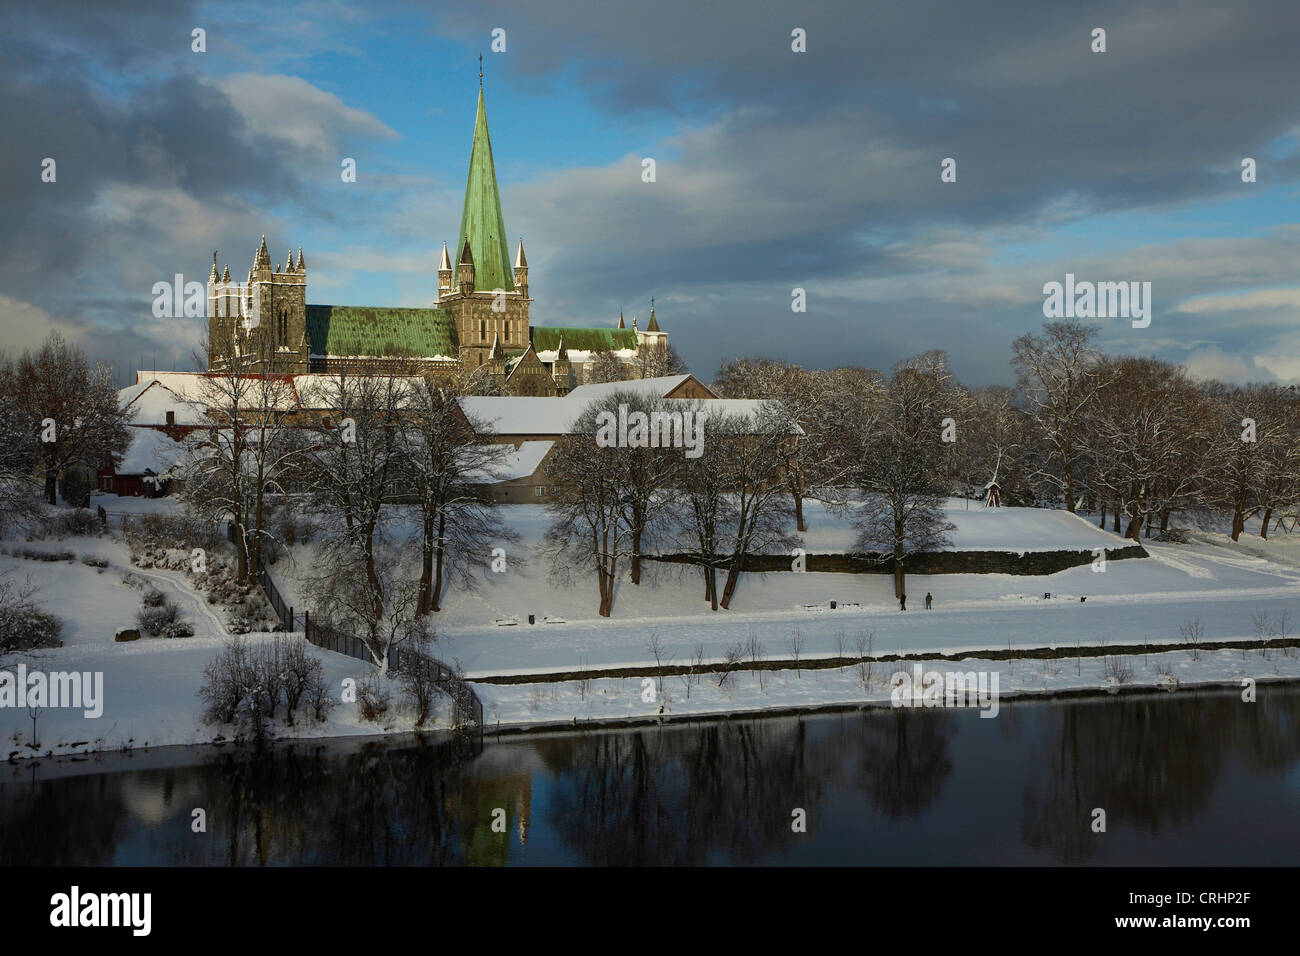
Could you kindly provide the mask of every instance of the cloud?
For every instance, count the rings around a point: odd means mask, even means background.
[[[82,344],[85,338],[82,331],[65,320],[59,321],[34,305],[0,294],[0,328],[4,328],[3,351],[11,357],[28,350],[38,348],[51,332],[58,329],[70,344]]]
[[[370,113],[347,105],[336,95],[318,88],[300,78],[292,76],[243,73],[218,78],[211,82],[230,102],[242,120],[241,137],[246,141],[269,140],[285,146],[285,159],[339,160],[348,141],[357,138],[398,139],[399,134]]]
[[[1242,294],[1226,294],[1201,296],[1182,303],[1177,307],[1177,311],[1195,314],[1225,313],[1246,310],[1279,309],[1295,310],[1300,309],[1300,288],[1280,288],[1278,289],[1264,289]]]
[[[544,171],[503,188],[507,227],[528,239],[535,318],[554,324],[610,323],[621,307],[641,317],[655,294],[661,322],[696,369],[706,376],[721,357],[758,349],[814,365],[850,363],[888,367],[903,354],[945,346],[970,382],[1007,381],[1009,341],[1041,323],[1042,282],[1064,276],[1152,280],[1157,312],[1150,330],[1107,324],[1106,347],[1188,360],[1229,377],[1288,373],[1300,346],[1292,336],[1299,230],[1280,226],[1288,211],[1231,204],[1246,194],[1281,198],[1300,178],[1293,99],[1300,28],[1291,0],[1191,0],[1170,8],[1103,0],[1082,13],[1066,4],[1008,0],[997,12],[955,0],[915,0],[905,5],[666,0],[652,4],[479,2],[426,13],[423,4],[201,5],[138,3],[110,10],[18,0],[0,11],[0,100],[11,120],[0,133],[0,286],[15,300],[103,331],[107,349],[137,350],[142,334],[170,334],[135,318],[152,275],[206,264],[211,248],[242,250],[231,272],[241,277],[258,236],[307,248],[314,301],[427,301],[435,280],[430,266],[459,216],[461,179],[403,160],[400,117],[423,115],[427,89],[393,87],[395,109],[381,118],[342,96],[392,31],[450,33],[476,51],[495,26],[507,28],[510,52],[497,60],[509,83],[554,92],[554,136],[569,136],[570,97],[586,97],[627,142],[641,127],[662,131],[613,161]],[[368,149],[376,171],[342,192],[320,187],[357,148]],[[493,125],[499,170],[532,149],[507,125]],[[1173,221],[1185,210],[1210,209],[1236,233],[1218,235]],[[188,55],[189,29],[208,23],[209,59]],[[1237,174],[1242,155],[1260,159],[1260,184],[1246,188]],[[58,156],[59,184],[38,183],[41,157]],[[1105,23],[1109,52],[1089,52],[1090,29]],[[808,289],[809,312],[790,313],[790,289]],[[940,183],[939,160],[957,158],[958,182]],[[808,54],[790,51],[792,26],[808,30]],[[657,159],[657,182],[640,180],[644,156]]]

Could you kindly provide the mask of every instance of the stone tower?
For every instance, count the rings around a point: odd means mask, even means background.
[[[245,356],[249,370],[303,373],[308,372],[310,348],[306,325],[306,264],[301,246],[295,263],[291,249],[283,266],[272,266],[264,235],[245,285],[231,283],[228,264],[222,276],[217,277],[215,256],[208,282],[210,369],[224,367],[233,351]]]
[[[439,266],[437,307],[446,311],[454,320],[458,340],[460,361],[471,368],[486,363],[495,341],[499,354],[528,349],[530,338],[529,306],[531,302],[527,292],[527,266],[521,243],[512,270],[486,117],[484,95],[480,88],[460,230],[456,243],[456,277],[452,283],[451,264],[445,250]]]

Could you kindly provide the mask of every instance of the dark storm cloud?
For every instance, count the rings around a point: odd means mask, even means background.
[[[707,375],[720,357],[759,349],[818,365],[852,362],[886,368],[904,353],[947,346],[971,380],[1005,379],[1008,341],[1041,321],[1041,284],[1078,263],[1069,254],[1026,265],[1005,252],[1053,236],[1053,228],[1110,211],[1162,211],[1182,202],[1240,195],[1239,158],[1259,158],[1262,184],[1295,183],[1300,7],[1292,0],[1172,3],[916,0],[886,4],[572,0],[564,3],[483,2],[433,7],[430,28],[486,50],[494,27],[508,30],[509,50],[496,68],[568,97],[571,83],[618,120],[623,139],[642,118],[655,132],[636,153],[606,167],[558,171],[504,187],[508,227],[528,236],[538,319],[552,324],[608,321],[621,305],[644,318],[649,295],[659,296],[660,318],[696,370]],[[32,302],[61,321],[90,322],[144,342],[159,331],[131,320],[144,301],[140,285],[221,247],[238,277],[270,207],[284,212],[288,232],[362,213],[391,223],[391,236],[421,235],[430,199],[419,175],[327,205],[302,179],[313,133],[330,138],[327,112],[365,137],[388,134],[293,77],[198,79],[188,38],[200,15],[226,26],[235,61],[273,70],[277,45],[302,58],[345,42],[360,9],[327,5],[277,9],[285,41],[273,43],[255,30],[258,7],[202,8],[160,0],[131,6],[12,2],[0,9],[0,101],[7,109],[1,154],[0,294]],[[1260,246],[1226,239],[1191,275],[1177,274],[1176,247],[1147,249],[1141,262],[1161,278],[1159,308],[1169,313],[1183,297],[1295,278],[1276,258],[1244,270],[1233,249]],[[1210,319],[1181,312],[1178,319],[1244,367],[1280,346],[1266,314],[1235,312],[1232,339],[1217,340]],[[1145,240],[1129,234],[1085,264],[1107,275],[1131,271],[1126,249]],[[493,126],[498,158],[527,154],[530,145]],[[60,162],[57,188],[38,185],[40,159],[50,154]],[[939,161],[949,155],[958,161],[958,183],[939,183]],[[790,313],[790,290],[808,289],[809,313]],[[1090,53],[1090,30],[1107,29],[1108,53]],[[658,161],[657,183],[640,182],[641,157]],[[808,53],[790,52],[792,28],[807,29]],[[276,114],[277,97],[293,97],[302,108]],[[382,28],[388,4],[364,10]],[[276,115],[311,119],[276,128]],[[658,141],[666,122],[678,132]]]
[[[857,328],[852,355],[809,357],[816,364],[847,360],[886,366],[901,354],[1007,327],[1012,337],[1041,319],[1041,312],[1021,307],[1016,320],[994,309],[926,301],[922,289],[883,305],[837,296],[822,299],[823,316],[791,321],[789,287],[934,270],[926,234],[936,228],[968,229],[990,257],[1006,229],[1023,229],[1022,242],[1042,237],[1050,227],[1109,211],[1151,209],[1191,199],[1223,197],[1241,186],[1238,163],[1247,154],[1266,162],[1269,183],[1294,181],[1300,173],[1296,153],[1269,159],[1271,144],[1296,132],[1300,6],[1289,0],[1166,3],[914,2],[881,4],[704,3],[669,0],[648,4],[575,3],[544,5],[485,2],[440,17],[467,42],[485,43],[492,27],[507,28],[510,48],[500,67],[537,79],[573,75],[597,102],[614,113],[679,117],[701,132],[678,143],[680,154],[660,166],[659,189],[644,188],[633,178],[583,191],[564,178],[520,188],[528,235],[547,231],[540,212],[569,213],[550,267],[570,303],[607,294],[610,279],[688,303],[689,327],[674,337],[701,367],[748,347],[733,334],[738,310],[773,354],[808,354],[810,340]],[[997,342],[977,363],[961,348],[972,376],[1006,378],[1006,342]],[[600,211],[617,208],[622,238],[601,228]],[[939,183],[942,158],[957,158],[958,183]],[[1092,28],[1107,29],[1107,53],[1090,52]],[[792,54],[790,32],[806,28],[808,53]],[[1021,275],[1035,295],[1046,277]],[[926,329],[909,348],[905,329]]]
[[[28,344],[16,325],[38,308],[51,323],[96,334],[90,349],[115,362],[180,343],[186,361],[198,326],[158,328],[149,314],[152,285],[183,271],[188,281],[206,279],[209,250],[220,247],[236,278],[248,267],[259,230],[269,232],[267,210],[290,205],[298,216],[330,217],[326,194],[311,182],[311,162],[330,148],[340,129],[357,129],[367,136],[392,132],[297,78],[248,74],[218,79],[202,78],[190,31],[200,20],[208,25],[208,44],[223,42],[221,17],[197,17],[191,5],[169,1],[129,6],[80,3],[7,4],[0,12],[0,102],[6,105],[0,161],[0,294],[14,312],[2,317],[7,335],[0,349]],[[56,161],[57,182],[40,181],[44,158]],[[330,151],[330,175],[337,180],[337,160]]]

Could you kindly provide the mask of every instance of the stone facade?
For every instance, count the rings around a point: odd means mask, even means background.
[[[229,266],[219,276],[215,255],[208,285],[210,370],[222,368],[237,354],[253,369],[288,373],[453,374],[486,366],[494,388],[520,396],[560,397],[584,381],[600,355],[611,354],[622,363],[629,379],[661,374],[654,356],[667,356],[667,333],[660,330],[653,306],[646,330],[625,329],[620,315],[619,328],[538,328],[531,326],[528,264],[521,238],[510,260],[483,97],[480,89],[460,230],[452,254],[444,242],[437,275],[437,289],[431,307],[418,309],[309,305],[306,299],[306,267],[302,248],[281,267],[272,265],[264,236],[245,284],[231,282]]]

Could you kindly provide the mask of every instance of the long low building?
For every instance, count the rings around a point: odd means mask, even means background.
[[[492,476],[485,476],[483,493],[503,503],[542,503],[551,499],[552,487],[546,478],[547,462],[557,440],[574,433],[575,424],[589,404],[623,394],[663,400],[671,412],[673,406],[709,416],[754,416],[765,403],[755,400],[721,399],[691,374],[667,376],[579,386],[561,397],[461,397],[458,404],[486,441],[515,446]],[[158,493],[160,472],[151,465],[136,469],[147,457],[152,462],[160,448],[169,452],[192,430],[224,424],[224,417],[208,407],[230,395],[229,380],[220,372],[139,371],[134,385],[120,390],[120,401],[131,412],[132,445],[124,459],[100,469],[99,490],[132,495]],[[314,428],[337,421],[338,410],[329,404],[339,382],[338,376],[319,373],[271,375],[275,387],[266,396],[251,388],[243,389],[250,403],[247,414],[258,415],[265,404],[292,424]],[[391,376],[397,383],[425,381],[419,376]],[[156,432],[170,440],[166,444],[140,431]]]

